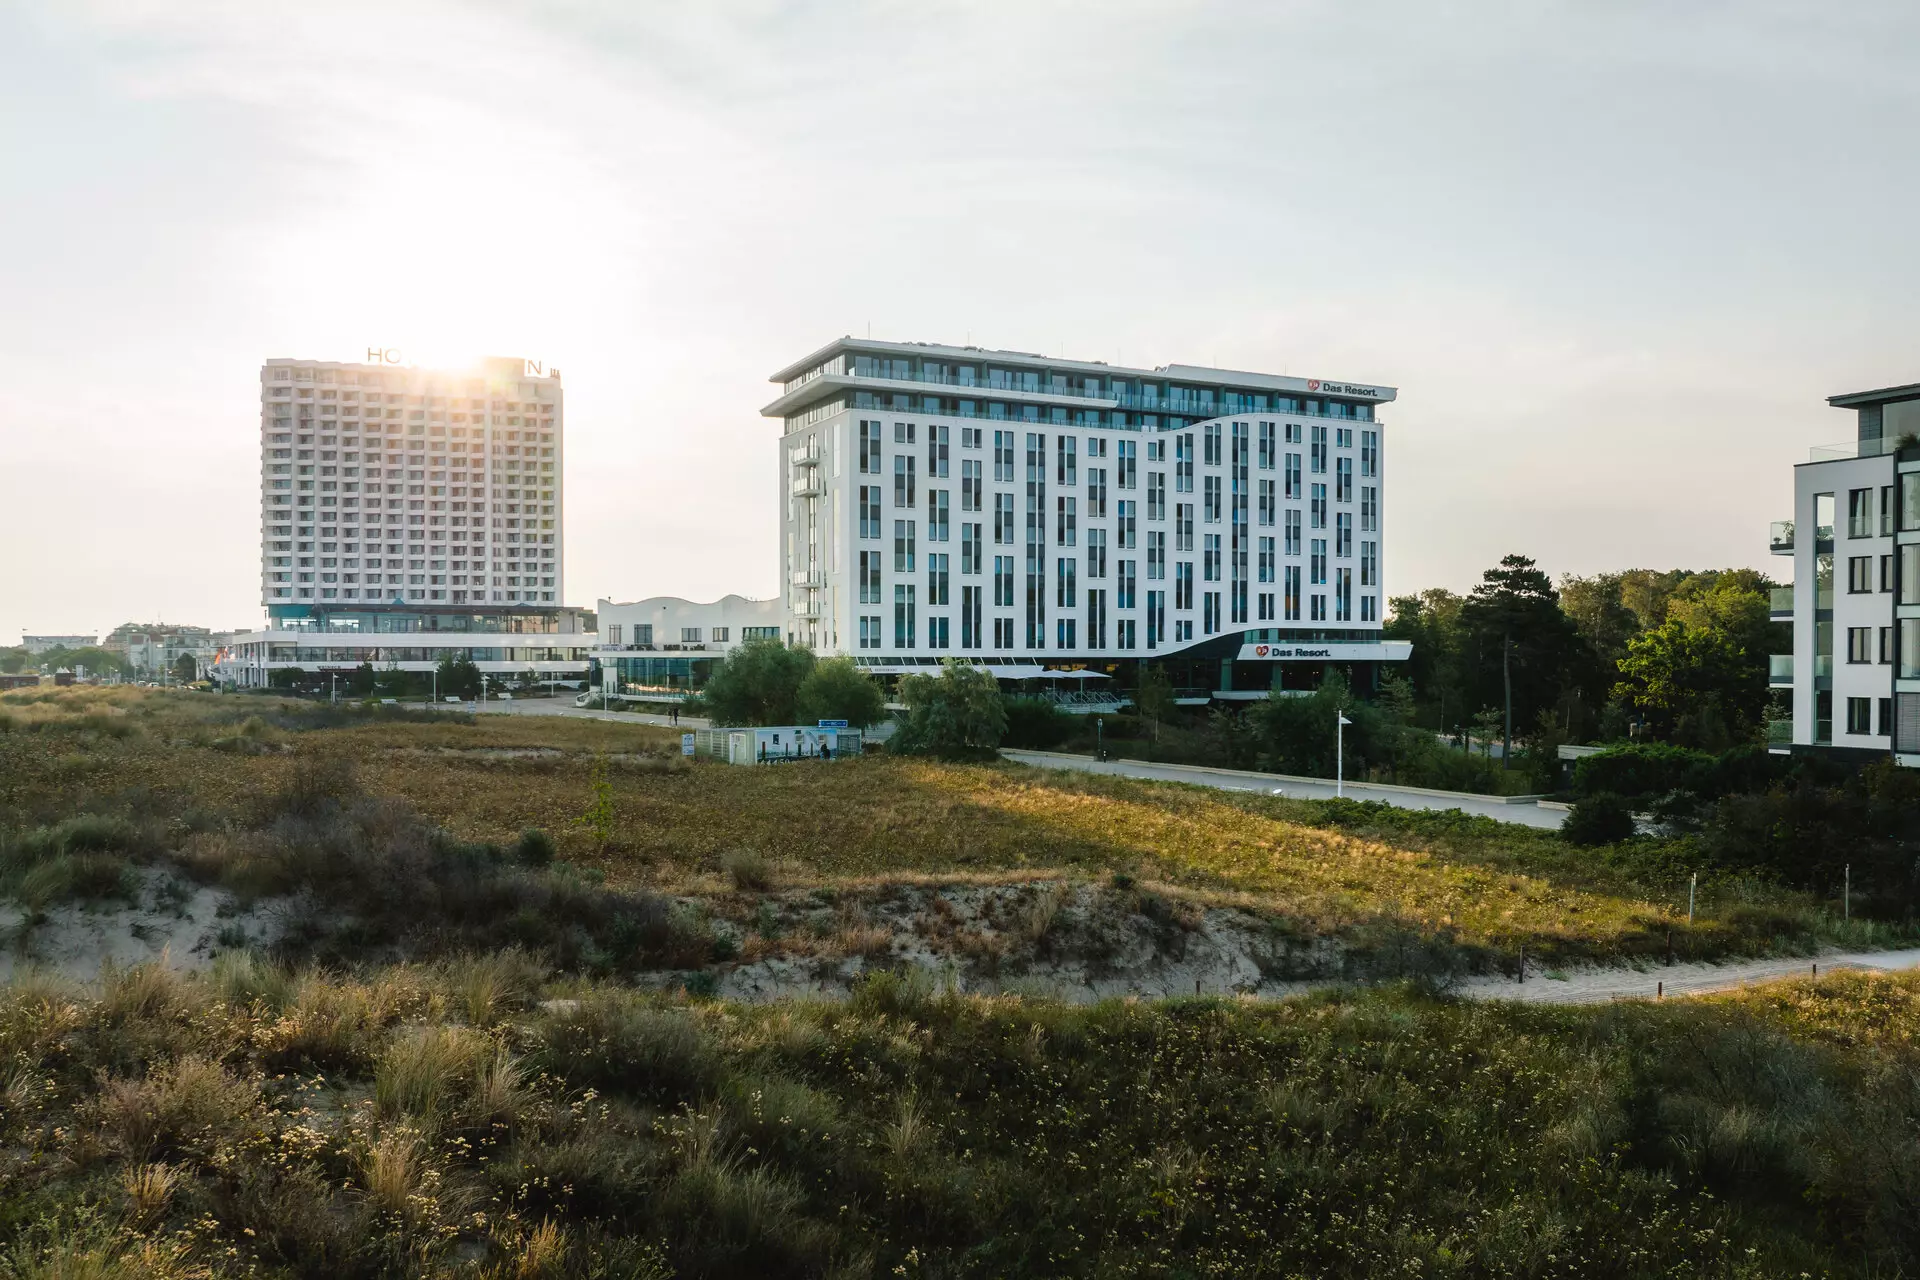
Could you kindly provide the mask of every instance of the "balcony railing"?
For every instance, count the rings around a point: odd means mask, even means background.
[[[1769,656],[1769,682],[1773,685],[1792,685],[1794,676],[1794,654],[1776,654]]]
[[[1793,721],[1789,719],[1776,719],[1767,721],[1767,740],[1770,745],[1790,745],[1793,740]]]
[[[1792,617],[1794,610],[1794,589],[1790,587],[1769,589],[1770,614],[1776,619]]]
[[[1816,680],[1826,679],[1831,680],[1833,673],[1833,656],[1829,654],[1820,654],[1813,657],[1813,674]]]
[[[1769,546],[1772,554],[1793,554],[1795,547],[1795,523],[1791,520],[1772,522],[1769,528]]]

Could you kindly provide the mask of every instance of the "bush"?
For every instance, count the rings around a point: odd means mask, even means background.
[[[1003,742],[1005,746],[1042,750],[1047,750],[1058,746],[1074,733],[1077,719],[1048,700],[1032,697],[1017,697],[1006,701],[1006,730]]]
[[[1574,777],[1574,792],[1583,797],[1606,793],[1619,797],[1637,798],[1679,791],[1701,790],[1716,761],[1709,753],[1661,744],[1636,744],[1611,748],[1577,762]]]
[[[524,866],[537,869],[550,865],[554,860],[557,850],[553,838],[542,829],[530,828],[522,832],[514,849],[515,858]]]
[[[1574,805],[1561,829],[1561,837],[1574,845],[1595,846],[1616,843],[1632,837],[1635,831],[1634,817],[1627,802],[1622,796],[1606,792],[1599,792],[1583,798]]]

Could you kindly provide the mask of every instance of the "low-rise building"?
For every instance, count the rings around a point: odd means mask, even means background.
[[[21,647],[30,655],[38,655],[54,649],[65,649],[69,650],[93,647],[99,644],[98,635],[23,635]]]
[[[601,690],[611,697],[677,701],[704,686],[713,669],[737,645],[753,639],[782,639],[780,600],[729,595],[706,603],[665,596],[624,603],[603,599],[598,604],[599,644],[592,652],[601,672]]]

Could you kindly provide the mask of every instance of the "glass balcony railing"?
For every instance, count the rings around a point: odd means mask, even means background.
[[[1774,618],[1791,617],[1794,611],[1794,589],[1790,587],[1769,589],[1770,611]]]
[[[1831,611],[1834,606],[1834,590],[1831,586],[1816,588],[1815,595],[1815,601],[1816,609],[1822,611]]]
[[[1769,676],[1770,684],[1779,685],[1789,685],[1793,682],[1794,670],[1794,654],[1776,654],[1769,656]]]
[[[1792,554],[1795,547],[1795,523],[1791,520],[1772,522],[1769,528],[1769,543],[1771,554]]]
[[[1789,719],[1776,719],[1767,721],[1767,740],[1770,745],[1790,745],[1793,740],[1793,721]]]
[[[1828,745],[1832,743],[1832,719],[1820,719],[1815,722],[1814,742],[1818,744]]]
[[[1829,654],[1820,654],[1813,657],[1813,674],[1816,680],[1825,679],[1830,680],[1833,673],[1833,656]]]

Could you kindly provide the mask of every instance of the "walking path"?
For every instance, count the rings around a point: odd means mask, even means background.
[[[1472,999],[1496,999],[1549,1004],[1584,1004],[1626,999],[1651,999],[1719,992],[1784,978],[1813,976],[1841,969],[1893,972],[1920,968],[1920,948],[1878,952],[1832,953],[1800,959],[1739,961],[1725,964],[1681,964],[1633,969],[1575,969],[1557,977],[1550,971],[1531,970],[1523,984],[1512,978],[1475,978],[1455,985],[1452,992]]]
[[[1151,780],[1181,782],[1226,790],[1280,795],[1302,799],[1330,799],[1337,794],[1334,782],[1326,779],[1267,774],[1227,769],[1115,759],[1103,762],[1087,756],[1003,748],[1003,757],[1039,767],[1069,769]],[[1530,799],[1510,800],[1501,798],[1349,781],[1344,787],[1345,796],[1356,800],[1381,801],[1397,807],[1432,810],[1458,809],[1470,814],[1547,829],[1559,829],[1567,815],[1565,809],[1544,807]]]
[[[516,699],[509,701],[491,700],[485,703],[467,703],[461,708],[483,714],[498,714],[532,716],[556,716],[591,719],[677,728],[686,731],[709,727],[709,720],[700,717],[680,716],[677,721],[660,714],[625,712],[613,712],[574,706],[570,699]]]

